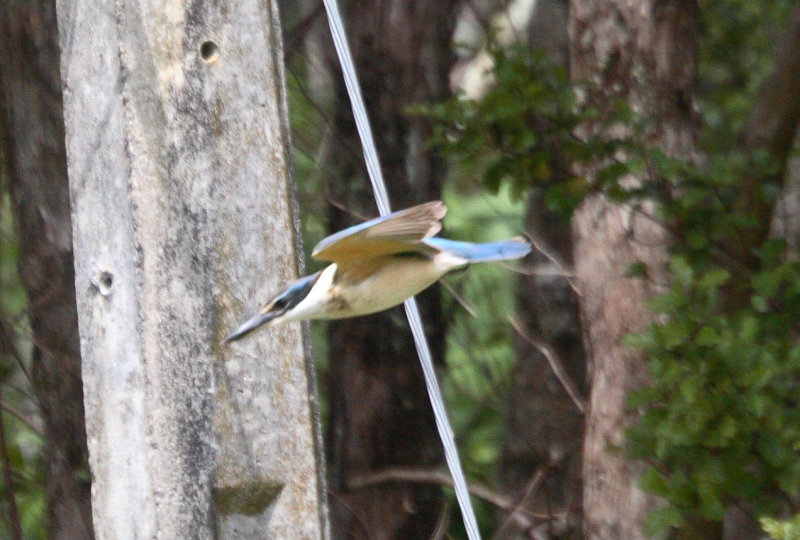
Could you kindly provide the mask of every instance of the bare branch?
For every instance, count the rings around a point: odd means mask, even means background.
[[[520,275],[529,276],[548,276],[563,277],[569,279],[574,277],[574,273],[566,272],[552,263],[543,263],[531,265],[511,264],[501,262],[497,265],[509,271]]]
[[[41,438],[44,438],[44,435],[41,429],[30,419],[22,413],[4,401],[0,400],[0,410],[5,411],[15,417],[33,432]]]
[[[360,221],[366,221],[373,218],[371,218],[363,215],[359,213],[357,213],[340,202],[331,197],[327,197],[326,202],[330,205],[355,218]]]
[[[13,339],[13,334],[9,329],[9,325],[6,323],[4,313],[0,318],[0,350],[9,354],[15,359],[21,371],[27,380],[32,384],[32,378],[24,363],[22,356],[16,346]]]
[[[494,536],[501,537],[503,533],[513,521],[523,528],[529,528],[534,525],[524,516],[522,516],[520,511],[524,506],[533,496],[537,492],[539,487],[544,479],[547,466],[541,464],[536,470],[531,478],[528,482],[523,496],[515,506],[517,507],[505,517],[498,528]]]
[[[442,470],[436,469],[422,469],[388,468],[373,473],[354,476],[348,481],[348,488],[357,490],[389,482],[398,482],[425,483],[453,487],[452,478]],[[469,486],[469,493],[497,507],[507,511],[540,519],[550,519],[554,517],[560,517],[558,513],[543,514],[531,512],[517,504],[510,498],[497,493],[485,486],[471,482]],[[530,490],[535,490],[541,481],[546,467],[542,466],[535,473]]]
[[[577,284],[572,280],[573,272],[567,269],[565,264],[556,256],[543,246],[542,242],[538,241],[536,236],[526,231],[525,235],[526,239],[530,242],[533,248],[554,264],[561,274],[566,280],[570,287],[579,298],[583,296]]]
[[[527,335],[518,321],[510,316],[507,318],[514,329],[524,340],[539,350],[542,355],[546,358],[554,373],[577,408],[582,414],[586,414],[586,408],[585,401],[565,371],[562,364],[555,353],[549,346],[538,341]]]
[[[469,315],[473,317],[477,317],[477,313],[475,311],[461,296],[447,281],[441,279],[440,284],[451,294],[456,301]]]
[[[439,518],[432,534],[430,535],[429,540],[441,540],[447,537],[450,520],[450,502],[445,498],[443,502]]]

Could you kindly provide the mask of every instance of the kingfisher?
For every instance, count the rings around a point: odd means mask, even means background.
[[[395,306],[426,289],[446,274],[474,263],[511,260],[525,257],[531,250],[530,242],[520,237],[489,243],[472,243],[436,237],[448,208],[440,201],[433,201],[389,214],[346,229],[325,238],[313,249],[312,258],[331,263],[322,270],[294,281],[268,301],[258,313],[240,326],[223,341],[227,343],[240,339],[262,327],[271,327],[290,321],[349,318],[379,312]]]

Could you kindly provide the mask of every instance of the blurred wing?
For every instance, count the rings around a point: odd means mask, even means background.
[[[412,251],[427,251],[431,249],[420,242],[435,235],[441,230],[441,220],[446,213],[446,207],[441,201],[432,201],[351,227],[325,238],[314,249],[311,256],[318,260],[334,262],[340,264],[355,260],[372,258],[382,255]]]

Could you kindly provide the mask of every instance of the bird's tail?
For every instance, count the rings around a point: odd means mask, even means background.
[[[473,243],[457,241],[435,237],[424,240],[428,244],[467,260],[471,263],[501,261],[517,259],[524,257],[532,250],[529,242],[523,238],[517,237],[508,240],[488,243]]]

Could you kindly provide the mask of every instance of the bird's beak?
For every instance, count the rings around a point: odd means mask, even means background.
[[[268,324],[273,321],[276,325],[286,320],[285,316],[300,302],[306,297],[322,271],[302,278],[292,283],[274,297],[253,317],[238,328],[223,340],[223,343],[229,343],[242,338],[264,325]]]
[[[270,310],[265,312],[264,311],[260,312],[237,328],[234,332],[227,336],[222,342],[226,344],[240,339],[251,333],[262,326],[268,323],[275,318],[280,315],[280,312]]]

